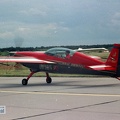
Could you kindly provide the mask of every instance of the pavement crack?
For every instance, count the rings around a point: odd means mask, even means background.
[[[78,107],[71,108],[59,110],[58,111],[54,111],[45,113],[33,115],[29,116],[23,117],[12,119],[13,120],[19,120],[31,118],[43,116],[53,114],[65,112],[76,110],[83,108],[91,107],[96,106],[108,104],[120,101],[120,99],[116,100],[115,100],[103,102],[94,104],[87,105]]]

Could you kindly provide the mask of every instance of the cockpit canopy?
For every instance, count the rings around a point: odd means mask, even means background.
[[[68,53],[71,58],[75,52],[76,51],[66,48],[52,48],[48,50],[44,53],[51,56],[55,56],[61,58],[65,58],[66,57],[66,53],[67,55]]]

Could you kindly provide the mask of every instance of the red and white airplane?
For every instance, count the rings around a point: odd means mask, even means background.
[[[96,57],[92,57],[87,55],[80,52],[75,51],[70,49],[64,48],[54,48],[50,49],[45,52],[25,52],[27,51],[20,52],[16,52],[15,55],[7,58],[0,58],[0,63],[7,62],[12,62],[19,63],[26,67],[30,69],[31,72],[27,78],[22,80],[22,84],[27,86],[29,78],[34,74],[34,73],[42,71],[46,72],[46,81],[47,83],[51,83],[52,81],[51,76],[50,78],[49,73],[68,73],[73,74],[71,73],[80,74],[87,74],[104,75],[114,77],[120,80],[120,44],[114,44],[113,49],[112,49],[108,58],[106,61],[107,62],[104,62]]]

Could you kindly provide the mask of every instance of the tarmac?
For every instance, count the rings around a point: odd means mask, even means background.
[[[53,82],[51,84],[47,84],[45,81],[46,77],[32,77],[29,81],[28,85],[24,87],[21,83],[22,77],[0,77],[0,109],[2,109],[2,105],[4,107],[4,111],[0,111],[0,120],[102,120],[119,120],[120,118],[120,83],[117,79],[111,78],[100,77],[96,78],[88,77],[54,77],[52,78]]]

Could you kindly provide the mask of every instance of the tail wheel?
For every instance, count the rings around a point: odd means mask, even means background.
[[[48,84],[52,82],[52,81],[51,77],[47,77],[46,80],[46,81]]]
[[[27,85],[28,84],[28,80],[27,79],[23,79],[22,81],[22,85]]]

